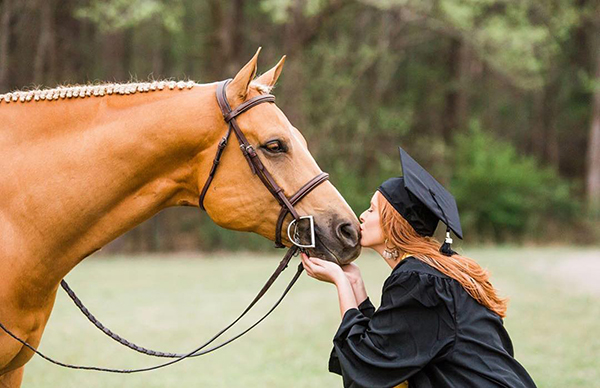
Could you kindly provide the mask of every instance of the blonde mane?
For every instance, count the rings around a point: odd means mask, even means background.
[[[273,88],[273,87],[262,84],[255,81],[252,81],[249,85],[255,88],[262,94],[270,94]]]
[[[51,89],[39,89],[15,91],[0,95],[0,104],[4,103],[7,104],[12,102],[49,101],[71,98],[102,97],[106,95],[118,94],[121,95],[128,95],[141,92],[163,91],[166,87],[170,90],[177,88],[180,90],[189,89],[199,84],[191,80],[185,81],[175,81],[164,80],[160,81],[119,83],[109,83],[93,85],[61,85]],[[269,94],[273,88],[254,81],[250,85],[255,88],[262,94]]]
[[[44,100],[48,101],[71,98],[101,97],[114,94],[125,95],[156,91],[161,91],[166,88],[170,90],[177,88],[180,90],[189,89],[199,84],[191,81],[163,81],[141,82],[119,83],[110,83],[94,85],[79,85],[61,86],[51,89],[38,89],[22,91],[16,91],[4,94],[0,94],[0,103],[23,102],[37,101]]]

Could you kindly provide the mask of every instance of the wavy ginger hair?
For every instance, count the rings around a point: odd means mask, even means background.
[[[380,220],[383,233],[389,244],[413,256],[459,282],[468,294],[478,302],[503,318],[506,316],[507,300],[499,297],[496,290],[489,281],[489,272],[481,267],[477,262],[469,258],[456,254],[447,256],[438,251],[440,244],[436,239],[419,235],[415,230],[392,206],[381,193],[377,198],[380,215]]]

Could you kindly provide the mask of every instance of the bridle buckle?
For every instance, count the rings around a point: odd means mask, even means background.
[[[293,219],[289,224],[287,230],[288,239],[289,239],[291,243],[300,248],[315,248],[315,237],[314,218],[311,214],[307,216],[301,216],[297,219]],[[310,228],[310,244],[302,244],[298,242],[299,237],[298,232],[297,221],[301,220],[303,219],[308,219]],[[294,236],[291,235],[291,229],[294,225]]]

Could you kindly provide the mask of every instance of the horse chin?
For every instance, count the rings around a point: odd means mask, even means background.
[[[349,249],[342,249],[340,253],[335,250],[330,248],[339,245],[332,242],[327,243],[327,238],[317,233],[315,243],[315,248],[308,249],[309,256],[315,257],[342,265],[350,263],[358,257],[361,251],[360,245],[355,249],[347,250]]]
[[[318,258],[324,260],[336,263],[339,265],[343,265],[341,260],[332,252],[329,249],[325,248],[325,250],[318,249],[314,248],[307,249],[307,251],[309,256]]]

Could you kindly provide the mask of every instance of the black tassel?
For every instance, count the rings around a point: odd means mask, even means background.
[[[457,254],[458,253],[453,250],[452,251],[451,245],[453,241],[451,237],[450,236],[450,230],[451,229],[447,228],[446,237],[444,242],[440,248],[439,251],[443,254],[447,256],[451,256],[455,254]]]

